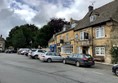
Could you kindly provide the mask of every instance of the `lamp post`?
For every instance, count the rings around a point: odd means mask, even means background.
[[[30,48],[32,48],[32,39],[30,42]]]

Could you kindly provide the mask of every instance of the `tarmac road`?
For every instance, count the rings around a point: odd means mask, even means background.
[[[28,57],[21,55],[14,54],[10,54],[0,53],[0,83],[118,83],[118,77],[117,77],[113,74],[111,70],[111,66],[104,65],[98,64],[90,68],[84,67],[77,67],[73,65],[70,65],[57,62],[50,63],[42,62],[38,60],[30,59]]]

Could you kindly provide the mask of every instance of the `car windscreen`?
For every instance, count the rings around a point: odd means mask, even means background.
[[[92,58],[91,55],[87,54],[84,54],[84,57],[87,58]]]
[[[37,50],[32,50],[32,52],[35,52]]]

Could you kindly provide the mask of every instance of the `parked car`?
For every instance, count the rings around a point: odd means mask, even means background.
[[[91,66],[95,64],[94,60],[92,56],[88,54],[71,54],[71,55],[66,57],[63,61],[64,64],[69,63],[69,64],[73,64],[79,67],[80,66]]]
[[[41,49],[37,49],[33,52],[32,53],[30,56],[30,58],[37,59],[39,58],[37,57],[41,54],[46,52],[46,51]]]
[[[29,58],[32,54],[32,53],[36,51],[36,49],[30,49],[28,53]]]
[[[55,61],[63,61],[63,57],[61,57],[58,53],[54,52],[47,52],[45,53],[40,56],[39,57],[41,61],[46,61],[50,63],[50,62]]]
[[[114,64],[112,68],[112,72],[116,74],[114,75],[117,75],[118,77],[118,64]]]
[[[5,53],[16,53],[17,51],[13,49],[7,49],[6,48]]]
[[[22,48],[18,49],[17,53],[20,54],[21,54],[21,53],[24,49],[25,48]]]
[[[30,49],[26,48],[25,49],[21,49],[23,50],[19,53],[22,55],[27,55],[27,54]]]

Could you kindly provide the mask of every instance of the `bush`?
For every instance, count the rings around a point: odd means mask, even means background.
[[[112,57],[112,63],[118,63],[118,47],[112,47],[110,51],[110,53]]]

